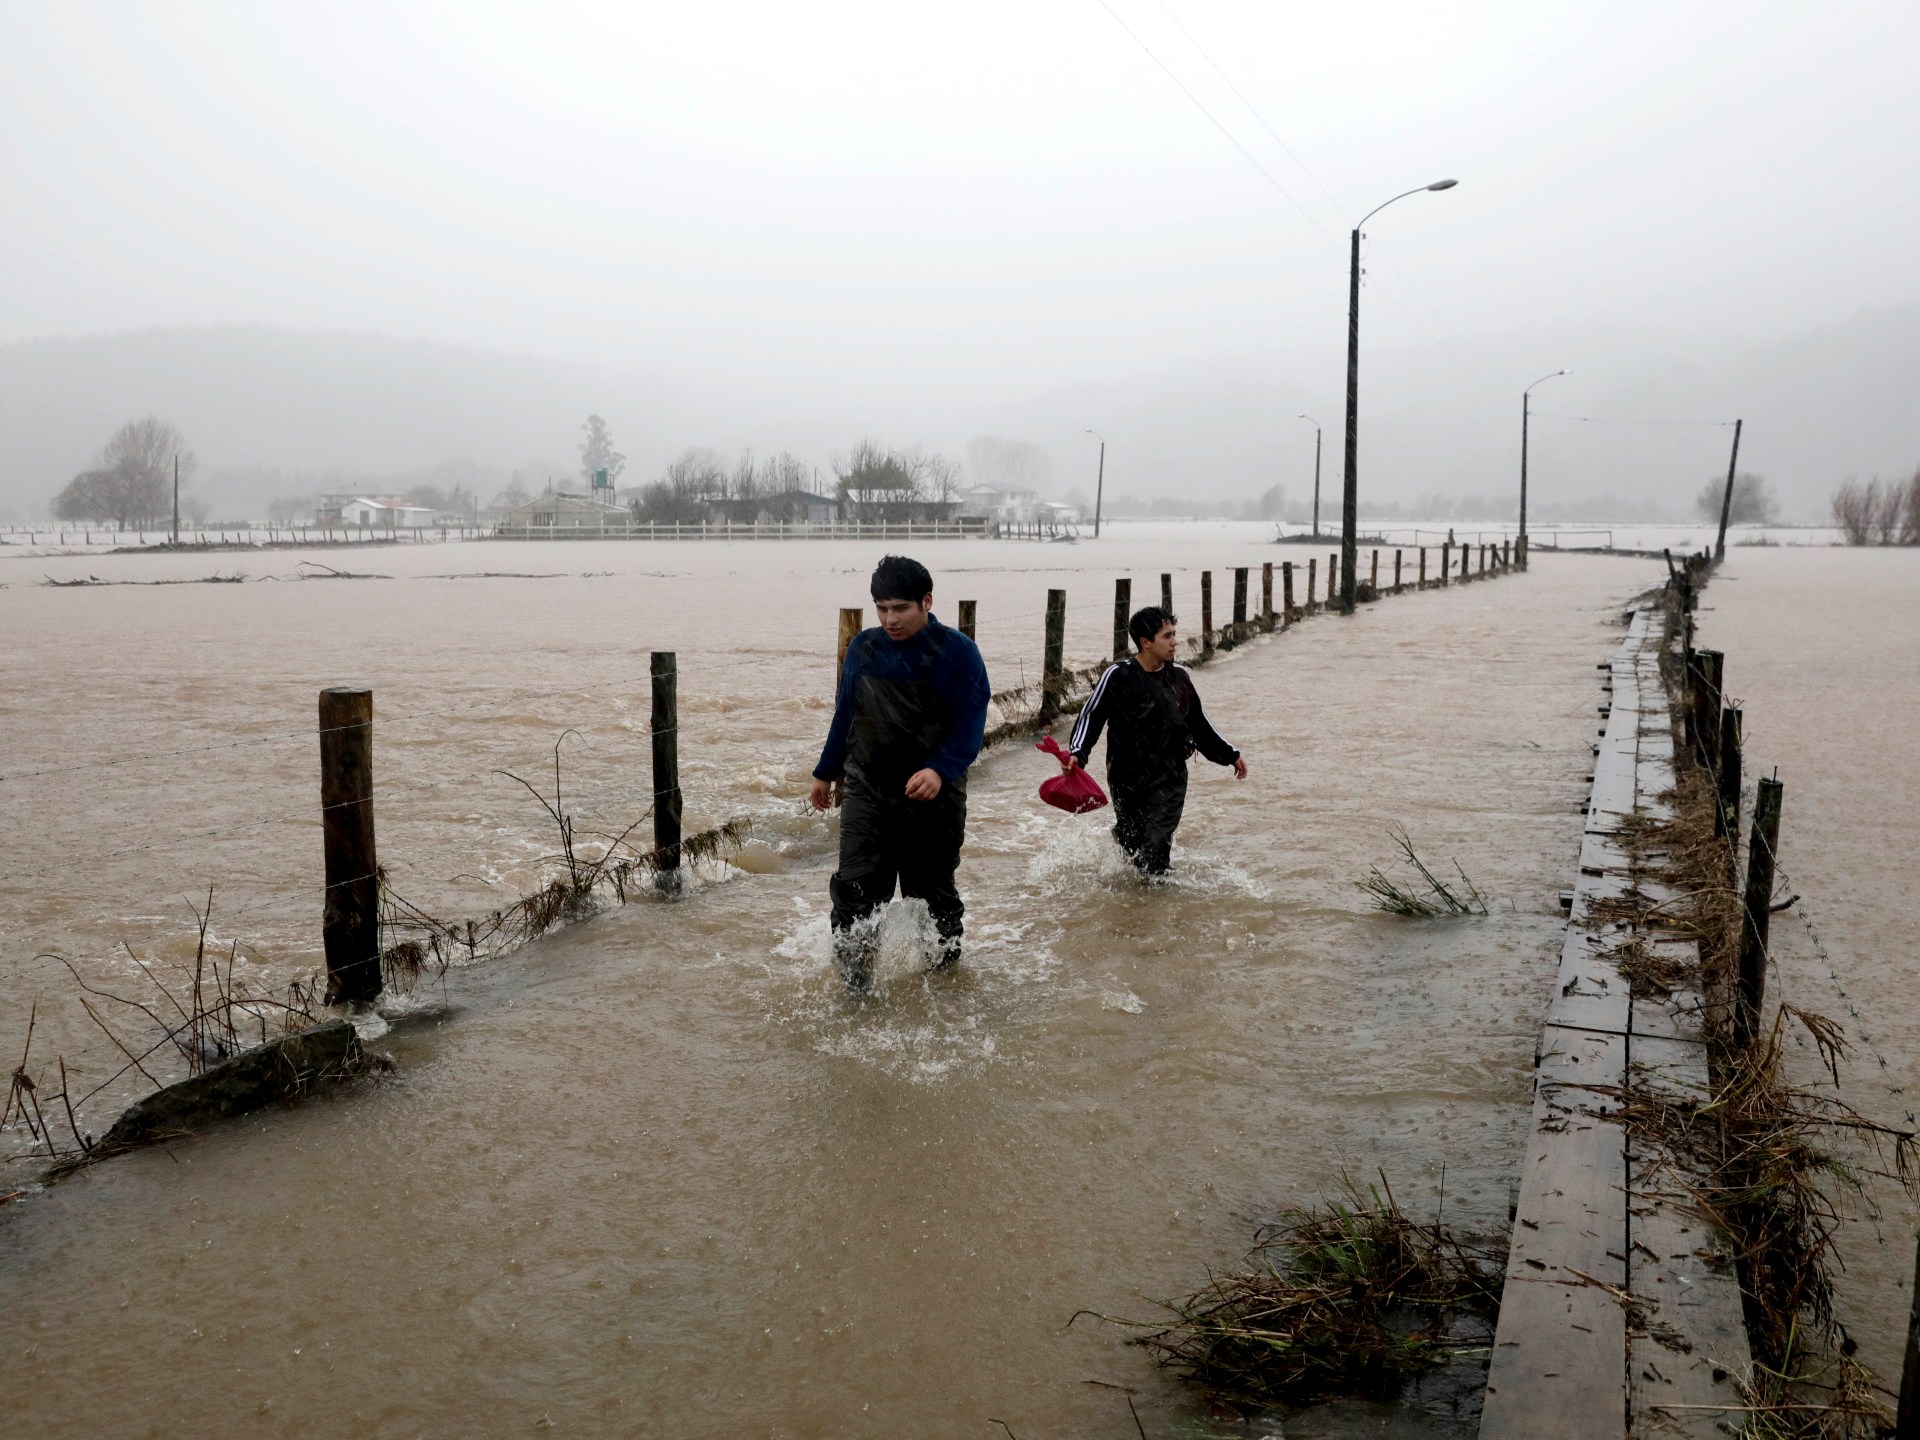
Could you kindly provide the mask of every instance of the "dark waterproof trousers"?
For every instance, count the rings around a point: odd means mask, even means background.
[[[870,978],[877,939],[870,927],[859,924],[893,896],[896,882],[902,895],[925,902],[941,943],[935,964],[947,964],[958,957],[965,908],[954,884],[965,827],[966,797],[963,785],[947,784],[932,802],[913,801],[901,794],[882,796],[850,773],[846,781],[841,816],[839,867],[830,882],[835,953],[848,984],[862,989]]]
[[[1143,875],[1163,875],[1170,869],[1170,852],[1173,836],[1182,818],[1187,787],[1185,764],[1176,769],[1145,777],[1119,777],[1109,772],[1109,792],[1114,808],[1115,822],[1112,834]]]

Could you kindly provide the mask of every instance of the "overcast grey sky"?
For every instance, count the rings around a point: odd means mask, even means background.
[[[11,4],[0,10],[0,340],[220,321],[366,329],[672,374],[738,396],[743,427],[777,415],[821,414],[992,429],[995,410],[1197,368],[1337,405],[1343,360],[1347,229],[1375,203],[1444,175],[1460,187],[1403,201],[1369,224],[1366,352],[1395,357],[1365,399],[1388,413],[1440,395],[1475,423],[1506,426],[1528,379],[1568,364],[1567,405],[1599,404],[1584,374],[1618,389],[1643,354],[1649,371],[1919,299],[1920,7],[1907,3],[1263,4],[1165,0],[597,7],[476,4]],[[1252,154],[1243,155],[1168,71]]]

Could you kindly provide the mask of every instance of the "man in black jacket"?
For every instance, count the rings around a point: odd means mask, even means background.
[[[1248,769],[1239,751],[1222,738],[1208,721],[1187,668],[1173,662],[1177,646],[1176,617],[1156,606],[1135,612],[1127,627],[1136,647],[1136,657],[1115,663],[1104,673],[1077,720],[1069,742],[1070,767],[1085,765],[1104,727],[1107,731],[1107,777],[1115,814],[1114,837],[1144,875],[1161,875],[1169,870],[1171,841],[1182,817],[1187,785],[1187,757],[1196,750],[1213,763],[1232,767],[1237,779],[1244,779]]]
[[[870,587],[881,625],[860,632],[848,645],[829,734],[814,773],[810,801],[819,810],[830,808],[835,780],[844,780],[839,867],[830,882],[835,955],[849,989],[859,995],[869,988],[876,944],[870,915],[893,896],[896,881],[903,896],[925,900],[940,944],[931,968],[944,969],[959,960],[964,908],[954,880],[965,829],[967,772],[981,749],[990,688],[980,653],[970,638],[941,624],[931,613],[932,579],[924,566],[906,557],[888,556],[874,570]]]

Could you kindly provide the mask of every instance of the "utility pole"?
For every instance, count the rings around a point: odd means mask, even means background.
[[[1320,508],[1322,429],[1319,423],[1303,413],[1296,417],[1314,424],[1316,431],[1316,441],[1314,475],[1312,523],[1312,537],[1318,539],[1320,535],[1319,518]]]
[[[1343,614],[1354,610],[1353,574],[1357,557],[1357,393],[1361,230],[1356,226],[1351,233],[1349,318],[1341,555],[1342,580],[1338,607]]]
[[[1527,562],[1528,447],[1530,408],[1530,391],[1548,380],[1571,373],[1565,369],[1545,376],[1529,385],[1523,392],[1523,417],[1517,550],[1520,568],[1525,570]]]
[[[1103,500],[1104,468],[1104,454],[1106,442],[1097,432],[1089,428],[1086,432],[1096,436],[1100,443],[1096,491],[1096,509],[1093,534],[1094,538],[1099,538],[1101,525],[1101,516]]]
[[[1714,558],[1717,564],[1724,560],[1726,533],[1729,520],[1743,420],[1737,418],[1734,424],[1734,432],[1729,469],[1720,520]]]
[[[1355,607],[1355,578],[1357,566],[1357,382],[1359,330],[1360,248],[1363,228],[1371,217],[1398,200],[1423,191],[1442,191],[1453,188],[1458,182],[1450,177],[1399,195],[1368,212],[1351,232],[1349,324],[1346,405],[1345,460],[1340,573],[1339,611],[1350,615]]]

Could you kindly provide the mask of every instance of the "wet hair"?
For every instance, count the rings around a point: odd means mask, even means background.
[[[1128,622],[1128,632],[1137,648],[1154,639],[1167,623],[1178,623],[1176,615],[1157,606],[1149,606],[1135,612]]]
[[[917,604],[927,599],[932,594],[933,586],[930,574],[924,565],[908,557],[889,555],[882,559],[873,571],[869,592],[876,603],[888,600],[907,600]]]

